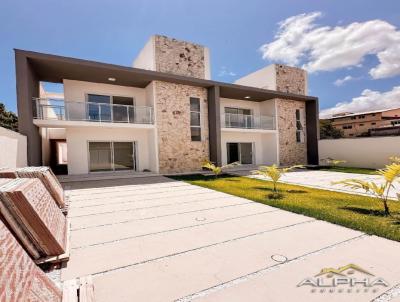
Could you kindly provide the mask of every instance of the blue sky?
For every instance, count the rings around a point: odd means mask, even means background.
[[[309,75],[309,94],[320,97],[320,105],[322,109],[331,107],[340,102],[349,102],[356,98],[358,103],[373,102],[377,107],[381,102],[387,106],[394,106],[393,98],[399,94],[393,92],[393,88],[400,85],[400,75],[396,72],[390,76],[373,78],[370,74],[371,69],[379,64],[378,51],[393,50],[394,41],[399,37],[400,17],[400,1],[353,0],[339,1],[282,0],[276,1],[251,0],[247,1],[225,0],[220,1],[214,0],[193,1],[175,0],[164,1],[78,0],[59,1],[49,0],[26,1],[18,0],[2,0],[0,4],[0,100],[10,109],[16,112],[15,73],[13,48],[25,49],[129,66],[151,34],[162,34],[180,39],[197,42],[210,48],[211,56],[212,79],[220,81],[231,82],[244,75],[276,61],[282,61],[279,55],[283,50],[278,48],[264,59],[260,46],[278,41],[279,23],[291,17],[303,14],[300,21],[314,12],[321,13],[311,21],[312,26],[300,34],[307,35],[308,39],[313,39],[312,29],[329,26],[326,37],[334,37],[337,26],[345,29],[356,22],[363,24],[372,20],[377,20],[382,23],[368,23],[367,30],[372,29],[372,34],[360,38],[363,42],[375,40],[377,34],[387,45],[386,49],[363,52],[361,62],[352,64],[333,70],[321,65]],[[317,61],[318,58],[310,56],[310,52],[325,52],[315,40],[317,49],[306,49],[295,57],[298,66]],[[334,82],[347,76],[352,79],[337,87]],[[295,48],[301,37],[285,46],[284,51],[291,47]],[[394,27],[391,33],[384,27],[378,27],[383,23]],[[355,55],[351,50],[347,49],[349,55]],[[339,60],[346,61],[346,57]]]

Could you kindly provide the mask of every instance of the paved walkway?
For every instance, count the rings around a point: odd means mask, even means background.
[[[280,182],[304,186],[323,189],[349,193],[365,194],[365,191],[360,189],[354,190],[343,185],[335,185],[331,183],[333,182],[351,178],[356,179],[368,181],[374,181],[379,184],[382,183],[382,178],[378,175],[371,175],[339,172],[325,171],[305,170],[307,171],[296,171],[287,173],[281,178]],[[391,192],[389,196],[392,198],[397,199],[397,194],[400,194],[400,186],[399,182],[394,184],[395,188]],[[258,175],[250,175],[250,171],[243,171],[234,174],[246,175],[252,178],[262,179],[266,179],[265,177]]]
[[[65,184],[71,202],[69,216],[72,223],[71,241],[72,247],[70,260],[62,271],[63,280],[91,274],[94,280],[96,302],[123,301],[297,301],[368,301],[400,283],[400,267],[398,263],[400,252],[400,244],[356,231],[226,194],[161,177],[75,182]],[[377,293],[371,288],[355,293],[313,293],[311,286],[296,286],[306,278],[315,276],[324,267],[338,267],[353,263],[390,283],[390,287],[376,286]],[[346,273],[359,274],[350,268]],[[325,275],[326,282],[331,281],[330,275]]]

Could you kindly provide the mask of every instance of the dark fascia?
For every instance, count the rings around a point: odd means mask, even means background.
[[[194,86],[208,88],[215,86],[220,86],[220,97],[225,98],[239,99],[247,101],[263,101],[275,98],[304,101],[316,101],[316,97],[281,92],[246,86],[196,78],[183,76],[160,72],[136,68],[67,57],[17,49],[14,49],[17,58],[20,59],[26,58],[31,65],[39,81],[45,81],[58,83],[62,83],[63,79],[86,81],[125,86],[130,86],[144,88],[152,81],[161,81]],[[116,78],[115,82],[108,81],[109,77]]]

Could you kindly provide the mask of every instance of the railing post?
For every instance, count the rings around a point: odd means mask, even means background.
[[[126,106],[127,118],[127,122],[130,123],[130,119],[129,108],[130,107]]]
[[[99,121],[101,122],[102,121],[101,110],[101,106],[99,103],[98,105],[99,109],[98,107],[99,111],[98,109],[99,115]]]

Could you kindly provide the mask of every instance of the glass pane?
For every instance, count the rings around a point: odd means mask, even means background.
[[[113,96],[113,104],[126,105],[134,106],[133,105],[133,98],[129,97]]]
[[[133,170],[134,168],[133,147],[133,143],[131,142],[114,142],[114,166],[115,170]]]
[[[296,109],[296,120],[300,120],[300,110],[298,109]]]
[[[194,141],[201,141],[201,129],[198,127],[191,127],[191,140]]]
[[[198,98],[190,98],[190,111],[195,111],[200,112],[200,99]]]
[[[88,95],[88,102],[89,102],[87,111],[88,115],[87,119],[89,120],[100,121],[111,121],[110,96],[101,95],[89,94]]]
[[[200,112],[191,112],[191,116],[190,123],[191,126],[200,126]]]
[[[111,143],[109,142],[89,142],[89,163],[90,167],[89,167],[91,172],[98,171],[111,171],[112,169],[111,158]]]
[[[239,161],[239,150],[238,143],[227,143],[227,160],[228,164]]]
[[[251,110],[249,109],[238,109],[239,114],[247,115],[251,115]]]
[[[129,113],[129,107],[127,106],[113,105],[113,121],[116,122],[128,122],[128,118],[130,118]]]
[[[238,113],[238,109],[236,108],[225,107],[225,113],[236,114]]]
[[[252,143],[241,143],[240,146],[240,157],[241,164],[252,164]]]

